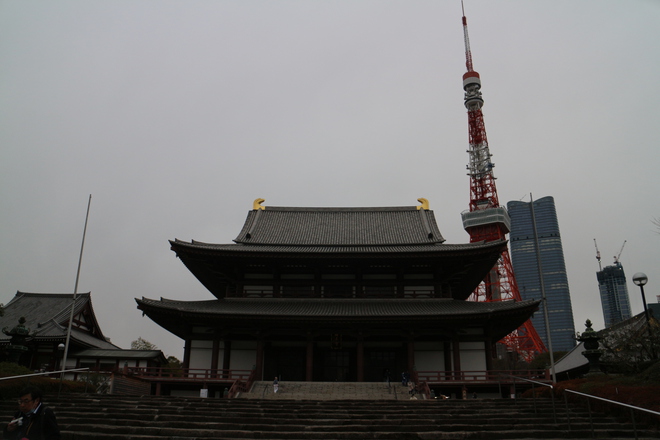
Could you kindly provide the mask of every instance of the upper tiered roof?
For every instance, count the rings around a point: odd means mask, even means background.
[[[234,241],[241,244],[251,244],[285,246],[389,246],[428,245],[445,242],[435,222],[433,211],[419,207],[331,208],[269,207],[250,211],[241,232]]]
[[[466,299],[495,263],[506,244],[504,240],[488,243],[445,244],[432,211],[428,209],[428,202],[421,198],[422,206],[354,208],[350,207],[323,208],[313,207],[265,207],[261,205],[262,199],[257,199],[234,243],[216,244],[195,241],[187,242],[176,239],[170,242],[172,249],[193,274],[218,298],[225,298],[227,291],[242,283],[244,273],[265,273],[284,272],[293,265],[296,271],[317,275],[333,267],[348,265],[346,270],[368,273],[372,266],[390,266],[390,272],[401,275],[402,271],[410,271],[413,266],[427,274],[433,273],[436,285],[443,285],[454,299]]]

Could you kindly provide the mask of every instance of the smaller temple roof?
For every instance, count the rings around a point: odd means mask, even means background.
[[[128,359],[137,360],[153,360],[163,365],[167,364],[167,360],[161,350],[135,350],[113,349],[87,349],[76,353],[76,357],[81,358],[91,358],[100,359],[105,358],[109,359],[130,360]]]
[[[618,336],[619,340],[624,340],[637,337],[645,333],[647,324],[645,313],[642,312],[632,317],[596,332],[600,340],[605,339],[611,336]],[[588,372],[587,366],[589,362],[586,357],[582,354],[585,351],[584,342],[581,342],[560,359],[556,361],[555,366],[556,374],[565,374],[571,377]],[[652,314],[650,320],[650,325],[657,328],[660,323]],[[612,347],[620,351],[621,347]],[[600,348],[603,349],[602,341]]]
[[[0,328],[13,328],[21,317],[26,317],[25,327],[30,328],[30,336],[40,340],[59,340],[66,337],[73,299],[73,294],[26,293],[18,291],[13,299],[4,306],[4,316],[0,317]],[[86,329],[72,327],[71,337],[83,345],[91,347],[112,349],[119,348],[105,339],[97,321],[91,303],[91,293],[77,293],[74,308],[74,316],[84,313]],[[0,334],[0,343],[9,341],[10,337],[4,334]]]
[[[300,207],[274,207],[268,206],[250,211],[243,227],[235,241],[235,243],[284,246],[397,246],[441,243],[445,241],[437,226],[433,212],[420,206],[357,208],[342,207],[330,208]]]

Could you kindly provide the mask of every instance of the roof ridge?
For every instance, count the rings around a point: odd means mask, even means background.
[[[17,295],[34,297],[39,296],[47,297],[60,296],[71,296],[75,294],[72,292],[66,293],[53,293],[33,292],[29,292],[17,291]],[[80,292],[76,293],[77,296],[91,296],[91,291],[87,292]]]
[[[338,212],[372,212],[395,211],[415,211],[419,209],[415,206],[399,206],[377,207],[296,207],[274,206],[266,206],[265,211],[279,211],[302,212],[325,212],[329,211]]]

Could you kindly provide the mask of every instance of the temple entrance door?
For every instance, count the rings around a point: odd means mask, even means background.
[[[405,368],[400,350],[386,349],[380,349],[376,350],[368,350],[365,354],[365,381],[372,382],[385,381],[388,374],[392,382],[400,381],[401,375]]]
[[[354,381],[355,379],[351,366],[352,358],[353,360],[352,352],[348,350],[325,350],[322,354],[323,359],[321,381],[338,382]]]
[[[265,357],[264,376],[264,380],[271,380],[276,376],[285,381],[305,381],[306,349],[295,347],[270,347]]]

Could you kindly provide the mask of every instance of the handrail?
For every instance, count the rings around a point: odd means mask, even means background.
[[[508,376],[533,379],[547,379],[547,375],[545,370],[438,370],[436,371],[419,371],[416,373],[418,377],[418,381],[425,381],[429,383],[440,383],[445,384],[453,381],[454,382],[462,381],[467,382],[490,381],[497,382],[503,374]]]
[[[515,393],[515,383],[516,379],[532,383],[532,393],[534,408],[535,413],[537,413],[536,399],[536,395],[534,387],[534,384],[537,384],[548,387],[551,389],[550,393],[552,405],[554,422],[557,423],[557,416],[555,402],[554,389],[553,385],[534,380],[516,376],[508,374],[500,374],[500,376],[510,377],[513,379],[514,395]]]
[[[568,393],[579,395],[590,399],[590,398],[602,401],[612,405],[616,405],[630,409],[631,418],[635,435],[635,439],[639,439],[634,412],[635,410],[655,415],[660,417],[660,412],[658,412],[644,408],[638,407],[620,402],[596,396],[583,393],[568,389],[564,389],[564,399],[567,411],[568,428],[570,432],[570,416],[568,410],[568,402],[566,397]],[[589,413],[592,434],[592,438],[595,434],[591,409],[590,400],[587,400],[587,406]]]
[[[85,371],[90,369],[87,367],[85,368],[72,369],[66,370],[52,371],[29,374],[28,374],[16,376],[4,377],[0,377],[0,381],[13,379],[17,379],[27,377],[50,375],[57,373],[63,373],[72,372]]]
[[[596,396],[591,395],[568,389],[564,389],[564,398],[566,410],[568,430],[571,430],[570,412],[568,406],[567,396],[569,393],[585,397],[588,399],[596,399],[607,403],[630,409],[635,439],[639,439],[634,412],[635,410],[658,416],[660,416],[660,412],[655,411]],[[555,421],[557,424],[554,396],[554,386],[549,384],[524,378],[506,374],[501,375],[514,378],[514,388],[516,379],[548,387],[551,389],[550,395],[552,400],[553,410]],[[587,406],[589,414],[592,436],[595,436],[595,433],[591,409],[590,400],[587,400]],[[532,394],[534,399],[535,411],[536,413],[536,395],[534,392],[534,388],[532,388]]]
[[[569,393],[576,394],[587,397],[607,402],[613,404],[626,407],[632,409],[641,411],[660,416],[660,412],[658,412],[644,408],[638,407],[620,402],[608,399],[603,398],[596,396],[578,392],[573,390],[565,389],[564,391]]]
[[[510,377],[514,379],[519,379],[524,381],[533,383],[545,386],[552,388],[554,388],[554,386],[550,384],[545,383],[517,376],[508,374],[498,374],[501,376],[505,376]]]
[[[243,380],[238,379],[233,383],[229,390],[227,397],[229,399],[231,399],[238,395],[239,392],[247,392],[252,386],[254,382],[256,374],[256,369],[252,369],[250,374],[246,381],[241,381]]]

